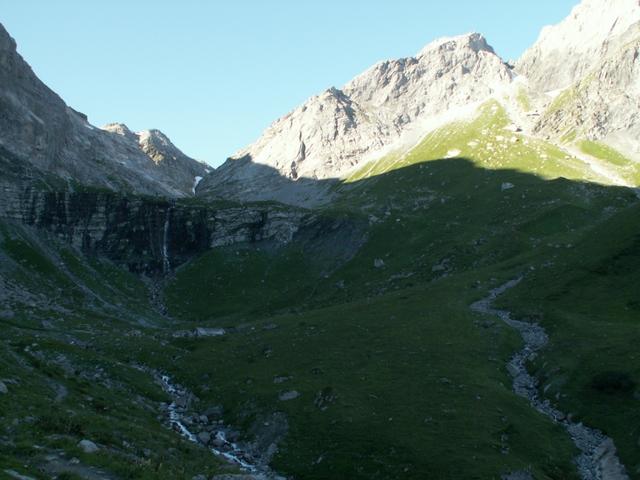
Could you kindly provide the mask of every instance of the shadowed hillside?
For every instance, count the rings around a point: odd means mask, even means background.
[[[3,377],[9,393],[0,397],[4,418],[26,419],[4,424],[3,464],[53,468],[42,452],[66,451],[78,456],[75,443],[88,436],[104,448],[98,455],[81,455],[81,464],[153,479],[156,471],[186,479],[198,473],[220,471],[214,457],[185,445],[167,456],[161,453],[167,446],[185,443],[163,427],[160,401],[167,396],[139,366],[166,372],[196,394],[189,409],[197,414],[219,405],[224,422],[259,449],[279,445],[271,464],[278,472],[302,478],[422,478],[435,475],[441,478],[495,477],[507,472],[530,469],[535,476],[561,479],[575,477],[571,459],[577,454],[566,433],[514,395],[505,364],[521,342],[516,333],[496,319],[472,313],[468,306],[504,281],[523,275],[525,280],[500,302],[519,316],[537,319],[548,331],[551,343],[532,367],[542,380],[540,393],[613,438],[630,473],[640,464],[636,447],[638,363],[634,362],[636,260],[638,200],[633,190],[562,179],[548,180],[513,170],[486,170],[463,158],[422,162],[337,188],[335,206],[314,213],[326,227],[306,230],[275,249],[242,240],[213,248],[180,266],[166,281],[166,291],[151,302],[145,284],[94,252],[91,256],[42,231],[4,220],[1,247],[5,336]],[[225,328],[221,337],[174,336],[197,328]],[[366,230],[330,229],[345,217],[367,226]],[[165,299],[170,319],[157,312],[158,298]],[[36,441],[44,450],[22,447]],[[269,430],[270,417],[278,428]]]

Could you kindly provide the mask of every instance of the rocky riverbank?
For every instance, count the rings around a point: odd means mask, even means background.
[[[197,443],[208,449],[215,455],[238,467],[248,474],[241,477],[246,480],[287,480],[269,469],[268,463],[277,451],[277,445],[272,442],[266,450],[260,450],[260,442],[250,443],[243,443],[238,440],[240,434],[223,423],[221,407],[211,407],[200,413],[194,412],[191,407],[195,399],[192,393],[182,386],[175,384],[168,375],[157,375],[157,379],[163,389],[171,397],[171,402],[163,405],[169,426],[182,436],[193,443]]]
[[[516,394],[528,400],[532,407],[566,429],[574,443],[581,453],[575,460],[580,475],[583,480],[629,480],[625,469],[619,460],[613,440],[609,438],[599,431],[579,423],[574,423],[569,416],[552,405],[549,400],[540,397],[537,379],[528,373],[526,366],[528,362],[534,360],[537,355],[549,343],[549,338],[543,327],[537,324],[512,319],[510,312],[492,307],[495,299],[520,283],[523,278],[519,278],[510,281],[490,291],[488,296],[474,303],[470,307],[473,311],[484,314],[497,316],[505,323],[519,332],[524,342],[524,347],[513,356],[506,367],[513,378],[513,387]]]

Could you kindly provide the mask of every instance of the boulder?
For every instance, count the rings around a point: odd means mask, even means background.
[[[84,453],[90,454],[98,452],[100,449],[95,443],[89,440],[85,439],[80,441],[77,445]]]
[[[226,443],[225,440],[217,436],[214,437],[212,441],[212,445],[216,448],[220,448],[227,444]]]
[[[279,396],[279,400],[283,401],[287,401],[295,399],[299,397],[300,397],[300,393],[294,390],[290,391],[282,392]]]

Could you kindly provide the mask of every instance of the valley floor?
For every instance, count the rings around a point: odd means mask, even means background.
[[[310,238],[275,250],[254,245],[222,246],[188,262],[164,280],[160,294],[168,315],[150,300],[149,284],[104,259],[86,256],[45,233],[6,221],[0,230],[2,294],[0,364],[0,471],[12,478],[206,478],[240,472],[237,466],[210,452],[221,430],[252,461],[286,477],[303,479],[500,478],[514,472],[533,478],[581,478],[575,462],[580,453],[561,423],[552,421],[514,393],[508,363],[523,346],[520,335],[497,317],[469,308],[505,282],[523,276],[523,281],[495,300],[495,308],[511,311],[514,319],[537,323],[548,333],[548,344],[524,363],[537,380],[537,394],[579,425],[580,421],[613,439],[630,478],[640,477],[640,442],[638,337],[639,201],[632,190],[558,179],[549,181],[513,170],[482,170],[459,158],[414,165],[347,187],[349,209],[337,205],[324,215],[363,217],[369,225],[366,242],[353,257],[335,261],[338,246]],[[190,442],[170,427],[171,403],[180,402],[180,420],[202,443]],[[167,374],[188,393],[175,398],[158,378]]]

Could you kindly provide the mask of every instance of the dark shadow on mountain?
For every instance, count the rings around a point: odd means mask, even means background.
[[[480,220],[499,229],[524,210],[529,212],[522,229],[547,235],[558,229],[577,228],[592,221],[594,213],[589,205],[597,198],[621,198],[628,203],[637,200],[634,189],[608,186],[564,179],[546,180],[531,174],[512,170],[489,170],[478,167],[470,159],[458,158],[418,163],[373,177],[346,184],[333,180],[293,180],[280,176],[274,168],[252,163],[250,179],[239,176],[240,169],[228,165],[210,176],[198,190],[198,197],[176,201],[157,197],[148,197],[79,186],[70,187],[68,182],[19,177],[20,170],[6,155],[0,155],[2,198],[0,202],[0,217],[44,229],[88,253],[105,255],[133,271],[152,273],[165,272],[212,248],[241,244],[275,249],[298,242],[308,251],[344,263],[353,257],[366,240],[370,226],[392,217],[398,221],[412,215],[431,215],[444,209],[451,212],[450,222],[471,222]],[[284,203],[312,196],[323,192],[330,201],[320,208],[311,209],[292,206]],[[536,215],[547,217],[545,221],[535,219]],[[251,159],[238,160],[240,166]]]
[[[283,176],[275,168],[254,162],[250,155],[237,159],[230,159],[200,182],[197,191],[197,197],[204,200],[230,200],[238,202],[260,202],[271,201],[308,208],[325,207],[341,199],[344,194],[351,191],[362,191],[377,184],[401,179],[412,186],[418,186],[410,179],[419,178],[424,169],[428,169],[429,176],[440,175],[445,182],[454,182],[454,178],[467,178],[476,175],[482,178],[503,179],[506,183],[511,178],[517,181],[528,178],[537,179],[540,183],[587,185],[598,188],[632,193],[635,189],[624,187],[602,185],[580,180],[571,180],[563,178],[548,180],[530,173],[509,169],[490,170],[479,167],[470,159],[458,158],[431,160],[406,166],[383,174],[347,183],[339,179],[320,179],[304,178],[294,179]],[[400,188],[406,188],[410,185],[406,184]]]
[[[303,177],[294,179],[281,175],[279,171],[272,167],[254,162],[250,154],[237,159],[228,159],[225,163],[209,174],[201,181],[196,190],[197,195],[201,197],[239,201],[275,201],[291,205],[313,208],[329,203],[335,196],[332,189],[341,182],[337,179],[331,179],[321,180]]]

